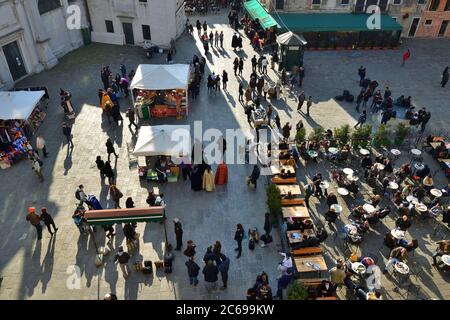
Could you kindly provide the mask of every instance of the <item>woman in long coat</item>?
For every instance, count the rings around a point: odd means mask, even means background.
[[[203,176],[203,183],[202,185],[204,190],[210,192],[214,191],[215,187],[214,176],[210,166],[208,166],[208,167],[204,173]]]
[[[195,166],[191,175],[191,189],[195,191],[201,191],[203,188],[203,171],[199,165]]]
[[[227,183],[228,179],[228,169],[226,164],[225,163],[221,163],[218,167],[216,172],[215,179],[215,184],[218,185],[223,185]]]

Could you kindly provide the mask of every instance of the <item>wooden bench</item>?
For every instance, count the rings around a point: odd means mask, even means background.
[[[305,248],[301,248],[293,250],[291,251],[292,255],[297,256],[298,256],[317,255],[322,253],[322,251],[321,247],[309,247]]]
[[[282,199],[281,201],[281,205],[284,206],[292,206],[305,205],[305,200],[302,198],[293,198],[291,199]]]
[[[316,297],[317,295],[317,289],[324,279],[325,280],[329,280],[326,278],[315,278],[311,279],[298,279],[297,281],[301,284],[305,286],[307,288],[311,298],[314,300],[337,300],[336,296],[326,297]]]
[[[337,297],[333,296],[329,297],[318,297],[314,300],[337,300]]]
[[[273,177],[272,178],[272,183],[277,184],[297,184],[296,177],[286,178],[282,178],[278,175],[277,175]]]
[[[155,207],[141,208],[132,208],[116,209],[94,210],[90,210],[84,213],[84,217],[89,225],[110,225],[118,223],[148,222],[159,222],[163,221],[164,217],[164,207],[160,206],[153,206]]]

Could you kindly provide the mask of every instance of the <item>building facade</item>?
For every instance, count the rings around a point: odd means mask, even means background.
[[[142,45],[145,40],[150,41],[160,46],[169,46],[172,39],[176,39],[183,31],[185,26],[186,18],[184,11],[184,1],[180,0],[87,0],[92,23],[92,41],[112,44],[125,45]]]
[[[0,0],[0,90],[5,90],[10,88],[19,80],[29,75],[51,68],[57,64],[58,58],[83,45],[83,37],[80,29],[68,30],[66,22],[69,16],[67,9],[68,5],[76,4],[81,10],[81,28],[87,27],[85,8],[82,0]]]
[[[450,38],[450,0],[430,0],[427,4],[425,9],[423,13],[420,17],[414,17],[408,30],[409,36],[422,37],[426,37],[437,38],[441,37]]]
[[[390,14],[403,28],[401,37],[435,37],[440,34],[439,30],[444,23],[443,29],[448,23],[448,13],[449,0],[431,0],[432,4],[426,2],[428,0],[260,0],[268,10],[276,15],[279,12],[290,13],[288,12],[335,13],[347,12],[350,13],[359,13],[366,12],[368,7],[372,5],[377,5],[382,13]],[[431,27],[429,19],[435,22]],[[448,35],[448,30],[444,30],[444,35]],[[430,7],[435,10],[429,10]]]

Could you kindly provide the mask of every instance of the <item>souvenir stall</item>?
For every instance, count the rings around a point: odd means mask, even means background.
[[[41,124],[46,114],[43,110],[45,91],[18,91],[14,92],[0,92],[0,168],[5,169],[10,167],[19,160],[27,157],[28,152],[32,150],[29,140]]]
[[[151,117],[178,117],[187,116],[189,111],[188,94],[188,87],[193,78],[193,71],[188,64],[154,65],[150,65],[140,64],[137,69],[130,86],[136,112],[141,119],[148,119]]]
[[[133,153],[138,159],[138,172],[139,176],[142,180],[162,182],[177,182],[181,172],[180,164],[184,162],[185,164],[190,163],[191,144],[190,129],[190,125],[163,125],[159,126],[141,126],[136,144]]]

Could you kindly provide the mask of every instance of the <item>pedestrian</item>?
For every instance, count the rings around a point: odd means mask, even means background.
[[[227,288],[228,274],[230,263],[230,259],[226,256],[222,254],[220,254],[220,257],[221,261],[218,267],[219,271],[221,275],[222,282],[223,284],[221,288],[219,288],[223,290]]]
[[[257,187],[257,181],[260,176],[260,168],[256,165],[255,164],[249,180],[248,183],[249,185],[250,181],[254,186],[256,190]]]
[[[105,164],[103,160],[102,160],[100,155],[98,155],[95,162],[98,169],[99,170],[102,181],[103,181],[103,180],[105,176],[103,172],[103,169]]]
[[[219,271],[213,260],[209,260],[203,269],[202,273],[204,274],[204,278],[207,291],[210,293],[217,288],[218,275]]]
[[[110,158],[111,154],[114,154],[117,160],[118,156],[118,154],[116,154],[114,146],[110,138],[108,138],[106,143],[105,144],[107,149],[108,157],[108,161],[110,161]]]
[[[168,50],[167,56],[166,60],[168,64],[173,64],[173,61],[172,54],[171,50]]]
[[[258,64],[257,60],[256,55],[254,55],[251,60],[252,68],[252,72],[256,72],[256,69]]]
[[[355,125],[354,127],[356,130],[357,126],[358,126],[362,127],[366,121],[367,116],[366,111],[367,110],[363,110],[362,114],[360,114],[358,121]]]
[[[267,121],[269,126],[271,126],[271,119],[273,111],[272,105],[270,104],[268,104],[267,109],[267,113],[266,111],[267,117]]]
[[[447,83],[449,79],[449,66],[447,66],[444,70],[442,75],[441,86],[443,89]]]
[[[425,130],[426,125],[430,119],[431,117],[431,113],[429,111],[425,111],[421,118],[421,132],[422,134]]]
[[[305,76],[305,69],[303,66],[299,68],[299,74],[298,72],[299,82],[299,87],[302,87],[303,83],[303,80]]]
[[[195,249],[196,247],[195,243],[191,240],[188,240],[187,243],[187,247],[183,253],[183,254],[189,258],[192,257],[194,257],[196,253]]]
[[[87,197],[85,192],[84,191],[84,187],[81,183],[76,190],[75,193],[75,198],[80,201],[79,204],[80,205],[81,205],[85,202],[87,202]]]
[[[198,33],[199,39],[201,36],[201,34],[202,26],[199,20],[197,20],[196,25],[196,26]]]
[[[113,104],[111,109],[111,113],[110,113],[113,119],[117,126],[119,126],[119,121],[121,122],[120,125],[121,127],[123,124],[123,118],[120,112],[120,109],[118,104],[116,103],[114,104]]]
[[[125,65],[124,64],[120,64],[120,71],[123,78],[126,78],[127,76],[127,70]]]
[[[219,36],[220,46],[222,49],[223,47],[224,35],[223,31],[221,31]]]
[[[212,30],[211,31],[209,35],[209,42],[211,47],[213,47],[214,41],[214,34]]]
[[[247,115],[247,120],[250,127],[252,126],[252,120],[251,115],[252,117],[252,112],[255,111],[255,108],[252,106],[248,107],[247,107],[245,111],[246,117]]]
[[[310,114],[310,107],[311,107],[313,102],[312,101],[312,96],[309,96],[307,102],[307,114],[306,114],[309,118]]]
[[[262,66],[263,56],[260,56],[257,61],[258,72],[261,73],[262,73]]]
[[[37,239],[40,240],[42,239],[42,228],[41,221],[40,217],[36,214],[36,211],[34,207],[29,207],[28,209],[28,213],[26,217],[26,221],[29,221],[31,225],[35,227],[37,232]]]
[[[261,247],[263,248],[269,243],[269,239],[271,238],[270,232],[271,234],[272,226],[272,220],[270,216],[270,213],[265,213],[265,217],[263,229],[264,229],[265,233],[265,234],[260,238],[265,240],[263,244],[261,244]]]
[[[111,199],[113,200],[115,205],[115,209],[120,209],[120,200],[123,196],[123,193],[119,190],[115,184],[111,184],[109,188],[109,191]]]
[[[176,242],[177,244],[175,250],[179,251],[182,247],[182,242],[183,230],[182,225],[179,219],[178,218],[174,218],[173,220],[174,226],[174,230],[176,237]]]
[[[214,46],[217,47],[219,46],[219,34],[217,30],[216,29],[214,36]]]
[[[44,177],[43,177],[41,164],[39,159],[37,158],[33,158],[32,161],[32,168],[38,177],[41,183],[42,182],[44,181]]]
[[[125,97],[129,97],[129,91],[128,87],[129,85],[129,81],[124,77],[122,77],[119,83],[125,95]]]
[[[47,158],[48,156],[48,154],[46,148],[46,142],[42,136],[43,135],[39,134],[36,139],[36,145],[37,149],[36,151],[42,150],[44,157]]]
[[[366,74],[366,70],[363,66],[359,66],[361,67],[358,70],[358,74],[360,78],[360,86],[362,86],[362,84],[365,78]]]
[[[279,130],[281,130],[281,122],[280,118],[278,114],[277,113],[274,119],[275,122],[278,129]]]
[[[248,104],[251,100],[252,102],[252,91],[250,86],[247,86],[245,93],[245,106],[248,106]]]
[[[305,189],[305,203],[307,208],[309,208],[309,201],[310,197],[314,194],[315,190],[314,185],[313,183],[309,183]]]
[[[129,129],[131,129],[131,125],[134,125],[136,130],[139,128],[135,122],[135,112],[133,108],[129,107],[127,111],[127,116],[129,120],[129,126],[128,124]]]
[[[407,51],[404,52],[402,58],[402,65],[403,67],[408,59],[409,61],[409,59],[411,55],[410,50],[408,47]]]
[[[306,99],[304,91],[303,90],[299,96],[298,95],[298,100],[297,111],[300,112],[304,103],[305,99]]]
[[[46,208],[44,206],[41,210],[40,220],[44,222],[50,234],[53,235],[53,232],[52,232],[50,227],[52,226],[55,234],[57,232],[58,228],[56,228],[54,221],[50,214],[48,213]]]
[[[206,21],[204,21],[203,26],[203,30],[206,34],[207,30],[207,25]]]
[[[264,78],[262,77],[260,77],[257,82],[256,86],[257,90],[257,95],[259,99],[262,95],[262,92],[264,84]]]
[[[361,90],[356,99],[356,110],[359,114],[360,110],[360,105],[363,100],[365,91],[366,90],[362,89]]]
[[[237,228],[235,234],[234,239],[237,243],[237,248],[235,248],[235,251],[239,252],[238,253],[236,257],[236,259],[240,258],[240,257],[242,253],[242,242],[245,233],[242,225],[241,224],[237,224]]]
[[[244,84],[243,80],[240,80],[239,83],[239,87],[238,91],[239,89],[238,93],[239,91],[239,96],[238,100],[241,102],[243,102],[244,89],[243,88]]]
[[[236,57],[233,62],[233,68],[235,76],[237,76],[237,72],[239,64],[239,59],[240,58]]]
[[[236,34],[234,34],[232,38],[231,46],[235,52],[238,45],[238,38]]]
[[[204,52],[205,50],[205,55],[208,55],[209,51],[209,47],[208,42],[209,41],[205,40],[203,42]]]
[[[226,91],[227,91],[228,73],[227,75],[227,72],[224,70],[223,69],[222,78],[223,90]]]
[[[293,279],[293,276],[291,271],[289,270],[287,270],[287,272],[281,275],[282,276],[278,279],[277,288],[277,292],[276,297],[277,297],[281,300],[283,299],[283,295],[282,294],[284,289],[286,289]]]
[[[262,59],[261,63],[262,67],[262,72],[263,74],[267,74],[267,69],[269,62],[265,56],[263,56]]]
[[[130,255],[126,252],[124,251],[122,246],[120,246],[118,250],[118,252],[115,257],[114,262],[118,262],[123,273],[124,278],[127,278],[129,275],[128,264],[130,257]]]
[[[290,132],[292,128],[292,127],[289,123],[288,121],[285,125],[284,127],[283,125],[282,131],[283,137],[285,141],[286,142],[287,142],[290,136]]]
[[[114,183],[115,181],[115,175],[110,164],[110,161],[106,161],[103,167],[102,171],[104,175],[108,178],[108,182],[110,185]]]
[[[244,66],[244,62],[242,58],[240,58],[238,66],[239,71],[239,75],[242,76],[242,74]]]
[[[68,126],[67,123],[64,122],[62,125],[62,129],[63,133],[67,140],[69,146],[70,143],[72,149],[74,146],[73,141],[72,143],[71,127]]]
[[[267,100],[267,95],[270,89],[270,87],[268,81],[265,81],[263,88],[264,100],[268,101]]]
[[[200,268],[196,262],[194,260],[194,256],[190,256],[186,262],[185,263],[187,270],[190,283],[190,285],[198,286],[198,277]]]

